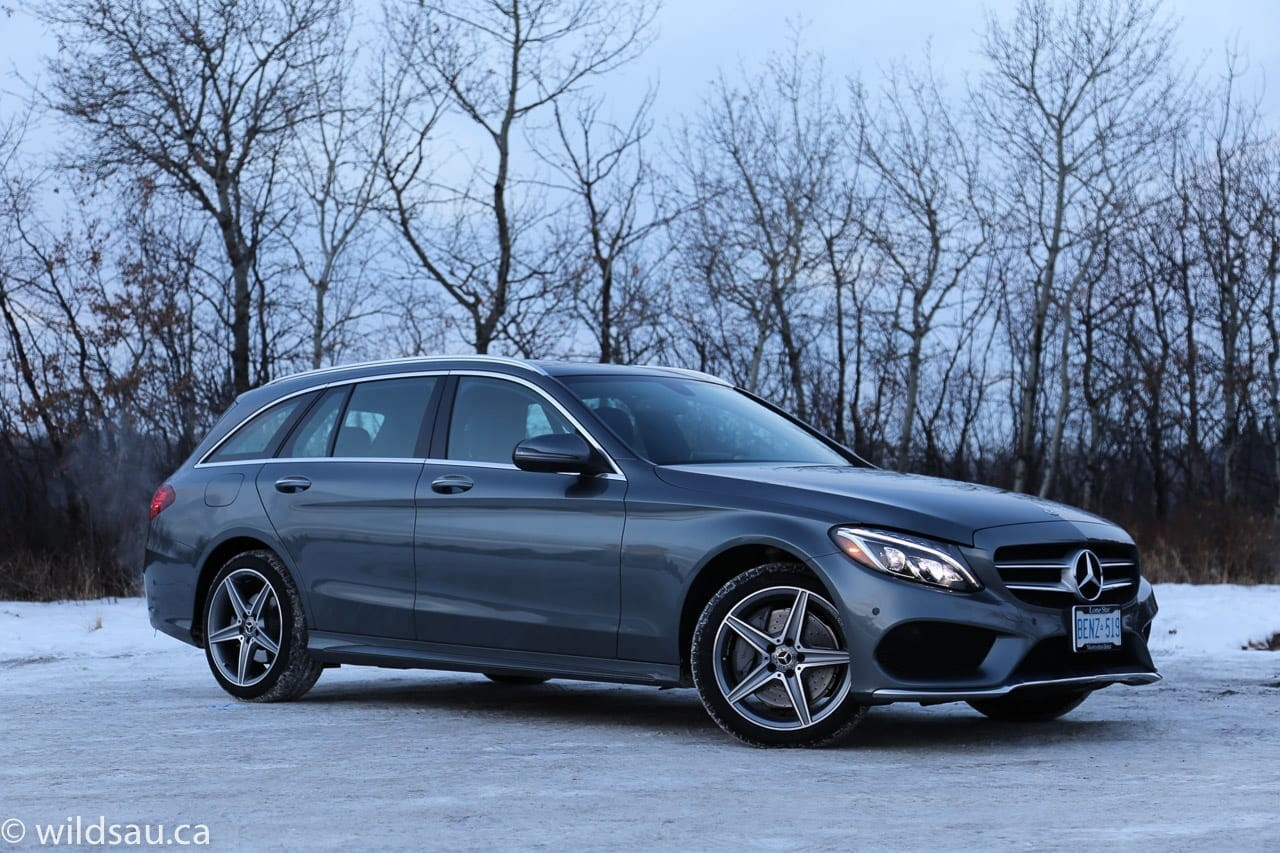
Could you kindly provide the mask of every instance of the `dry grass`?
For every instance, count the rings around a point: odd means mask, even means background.
[[[44,554],[29,552],[18,552],[0,556],[0,600],[52,601],[65,600],[82,600],[135,595],[141,592],[135,571],[114,560],[95,559],[82,551],[73,551],[67,554]]]
[[[1185,513],[1160,526],[1149,520],[1139,520],[1128,525],[1140,548],[1144,575],[1154,582],[1259,584],[1280,582],[1280,530],[1271,516],[1241,511],[1231,512],[1216,507],[1195,513]]]

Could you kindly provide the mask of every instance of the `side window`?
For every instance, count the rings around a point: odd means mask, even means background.
[[[381,380],[358,384],[352,393],[339,429],[333,455],[339,457],[413,458],[419,456],[418,442],[438,379],[434,377],[410,377],[401,379]]]
[[[621,398],[605,396],[581,398],[586,405],[629,447],[643,455],[649,455],[638,430],[636,417],[629,404]]]
[[[237,461],[269,457],[279,439],[292,421],[294,416],[314,395],[304,394],[284,400],[257,414],[233,433],[205,462]]]
[[[287,458],[315,458],[327,456],[340,411],[348,391],[347,387],[331,388],[325,395],[303,418],[287,439],[278,455]]]
[[[462,461],[478,461],[510,464],[514,446],[524,439],[540,435],[573,432],[572,427],[556,408],[535,392],[516,383],[494,378],[464,376],[459,379],[449,427],[447,458]]]

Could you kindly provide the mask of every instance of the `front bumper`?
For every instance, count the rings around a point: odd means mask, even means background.
[[[1112,684],[1150,684],[1160,679],[1145,642],[1158,607],[1151,586],[1142,580],[1133,599],[1121,605],[1123,645],[1114,651],[1076,653],[1071,650],[1070,609],[1039,607],[1018,600],[982,567],[974,566],[986,586],[977,593],[953,593],[874,573],[838,553],[817,559],[817,567],[836,596],[853,656],[851,663],[852,692],[868,705],[905,701],[927,704],[995,698],[1016,692],[1100,688]]]
[[[878,704],[906,701],[928,704],[997,698],[1019,691],[1031,692],[1049,690],[1098,689],[1117,683],[1135,686],[1154,683],[1163,678],[1158,672],[1133,672],[1126,673],[1054,678],[1015,682],[1001,687],[979,690],[967,689],[951,691],[941,690],[915,690],[881,689],[872,692],[873,703]]]

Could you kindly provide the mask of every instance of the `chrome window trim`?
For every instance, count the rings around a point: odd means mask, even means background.
[[[431,457],[286,457],[282,458],[263,458],[204,463],[197,467],[212,468],[244,465],[337,463],[413,464],[418,465],[432,464],[440,466],[505,470],[520,470],[513,464],[476,461],[453,460]],[[617,473],[609,472],[595,476],[602,479],[626,482],[625,476]],[[564,472],[561,476],[578,476]]]
[[[301,464],[340,462],[394,463],[419,464],[429,460],[417,457],[276,457],[202,463],[197,467],[206,468],[223,467],[237,465],[253,465],[295,463]]]
[[[500,463],[479,461],[457,460],[434,458],[427,458],[420,461],[429,464],[450,467],[476,468],[500,470],[520,470],[516,465],[509,463]],[[624,474],[613,472],[607,472],[594,476],[600,479],[621,481],[626,482],[626,478]],[[566,472],[554,472],[561,476],[579,476]],[[605,453],[605,459],[609,458]]]
[[[219,440],[193,467],[198,469],[236,465],[317,462],[373,462],[424,463],[519,470],[515,464],[420,457],[287,457],[283,458],[267,457],[214,462],[206,461],[249,421],[266,410],[295,397],[314,392],[323,392],[329,388],[365,382],[421,377],[476,376],[514,382],[527,388],[554,407],[587,441],[608,463],[613,470],[602,475],[606,479],[627,480],[622,470],[591,433],[558,401],[548,395],[545,390],[525,378],[497,372],[462,368],[464,369],[403,372],[346,378],[301,389],[267,402],[242,419]]]
[[[419,363],[436,364],[444,362],[477,361],[518,367],[539,375],[548,375],[544,369],[533,362],[502,356],[476,354],[455,356],[420,356],[378,360],[339,365],[303,371],[282,376],[269,381],[264,387],[293,379],[311,376],[316,376],[345,370]]]

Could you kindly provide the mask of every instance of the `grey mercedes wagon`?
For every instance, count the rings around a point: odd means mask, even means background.
[[[1066,714],[1097,688],[1159,680],[1146,644],[1157,605],[1131,538],[1112,522],[1063,505],[975,485],[883,471],[773,405],[712,376],[673,368],[539,362],[471,356],[390,361],[311,371],[242,394],[191,456],[154,494],[144,579],[153,626],[205,651],[214,679],[234,697],[257,701],[293,700],[308,692],[326,666],[356,664],[475,671],[505,685],[530,685],[555,677],[696,688],[709,715],[726,731],[755,746],[809,746],[833,741],[852,729],[871,705],[964,701],[988,717],[1042,721]]]

